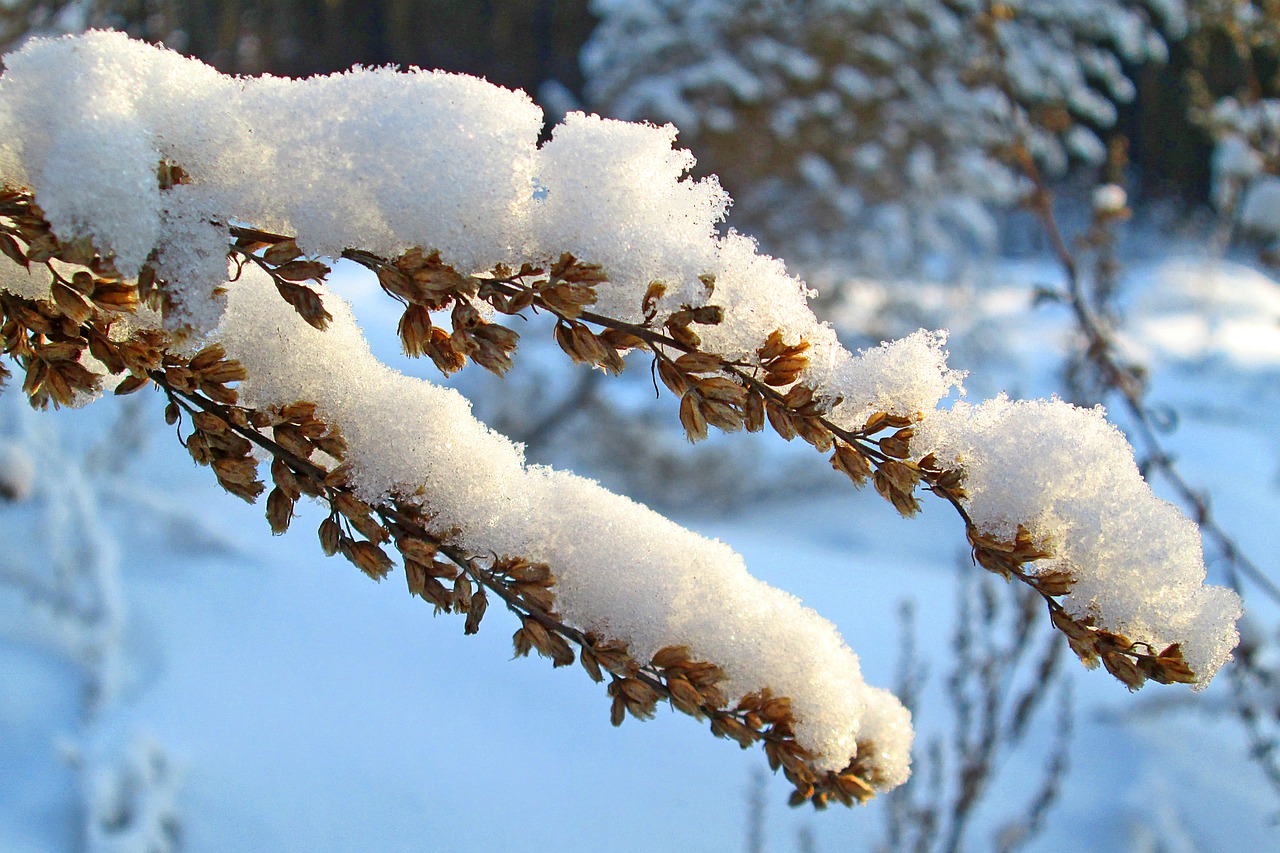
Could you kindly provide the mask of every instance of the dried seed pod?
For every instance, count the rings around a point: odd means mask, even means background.
[[[683,354],[676,358],[675,364],[682,372],[695,374],[717,372],[721,367],[720,358],[714,354],[698,351]]]
[[[657,358],[658,374],[664,385],[675,395],[682,396],[688,392],[689,385],[685,375],[674,363],[664,358]]]
[[[294,264],[313,263],[296,261],[277,270],[273,278],[278,291],[282,298],[293,307],[302,319],[314,328],[322,331],[326,329],[332,316],[324,307],[323,302],[319,294],[307,287],[295,283],[284,275],[284,270]],[[328,268],[320,264],[324,271],[321,275],[303,275],[304,270],[296,267],[289,274],[301,276],[298,280],[321,278],[328,273]],[[309,267],[305,272],[312,272]]]
[[[881,463],[879,470],[887,477],[897,490],[909,493],[920,483],[920,472],[915,466],[908,462],[889,460]]]
[[[55,237],[50,233],[41,233],[29,241],[25,255],[28,261],[35,263],[43,263],[56,256],[61,247]]]
[[[220,344],[213,344],[202,349],[188,362],[188,366],[193,372],[200,373],[226,358],[225,348]]]
[[[123,396],[133,393],[149,384],[150,379],[144,375],[138,375],[134,374],[127,377],[118,384],[113,393],[118,396]]]
[[[410,594],[414,596],[422,596],[428,575],[424,565],[411,559],[405,559],[404,566],[406,581]]]
[[[1043,594],[1051,596],[1060,596],[1069,593],[1076,580],[1068,571],[1051,571],[1027,576],[1027,581]]]
[[[829,429],[816,418],[810,417],[794,418],[794,423],[798,434],[820,452],[824,453],[830,450],[833,444],[833,436]]]
[[[551,644],[551,635],[545,626],[535,619],[526,616],[521,617],[523,630],[532,647],[545,656],[550,656],[547,652]]]
[[[642,348],[646,346],[644,339],[624,330],[610,328],[601,332],[600,337],[605,344],[618,351]]]
[[[699,407],[707,423],[729,433],[737,432],[743,428],[743,417],[741,411],[733,405],[714,399],[702,398],[699,403]]]
[[[676,645],[662,648],[652,658],[652,665],[660,669],[664,669],[686,663],[690,660],[690,651],[687,646]]]
[[[247,371],[238,361],[230,360],[225,360],[201,371],[202,378],[209,383],[220,384],[243,381],[247,376]]]
[[[209,433],[220,434],[228,431],[228,424],[220,417],[210,412],[204,411],[198,411],[192,414],[192,421],[196,429]]]
[[[706,398],[725,402],[735,406],[741,406],[746,400],[747,392],[745,388],[733,380],[723,376],[716,376],[696,380],[696,386],[699,393]]]
[[[814,389],[806,385],[795,385],[787,391],[783,400],[784,404],[790,409],[796,411],[800,410],[810,405],[814,400]]]
[[[533,644],[529,634],[523,627],[514,631],[512,640],[514,652],[514,657],[526,657],[533,648]]]
[[[473,586],[469,578],[465,573],[461,573],[455,578],[453,586],[453,600],[456,608],[462,612],[469,608],[473,595]]]
[[[371,506],[348,492],[339,492],[334,498],[333,503],[338,512],[350,519],[367,516],[373,511]]]
[[[389,557],[375,543],[364,541],[355,541],[350,544],[346,550],[346,556],[369,577],[377,581],[384,579],[389,572],[393,565]]]
[[[889,426],[888,421],[889,415],[884,412],[876,412],[869,416],[863,427],[860,431],[864,434],[869,436]]]
[[[831,457],[831,464],[834,469],[843,473],[858,487],[863,486],[871,475],[872,471],[869,459],[855,447],[841,442],[834,442],[834,452]]]
[[[266,515],[272,531],[273,535],[283,534],[288,528],[293,515],[293,502],[284,491],[277,487],[272,490],[268,497]]]
[[[602,266],[597,264],[588,263],[575,259],[570,265],[558,273],[559,277],[568,282],[579,284],[586,284],[593,285],[609,280]]]
[[[680,408],[680,419],[685,430],[687,439],[692,443],[706,439],[708,435],[707,419],[702,410],[697,394],[690,391],[682,397]]]
[[[1147,657],[1138,660],[1139,665],[1147,676],[1158,682],[1166,684],[1177,683],[1194,684],[1197,679],[1195,674],[1185,662],[1181,650],[1180,644],[1174,643],[1167,647],[1155,658]]]
[[[474,634],[480,630],[480,620],[484,618],[485,611],[489,609],[489,598],[482,589],[477,589],[475,593],[471,598],[471,606],[467,608],[467,621],[462,630],[462,634]]]
[[[656,314],[658,302],[666,292],[666,287],[661,281],[651,281],[642,300],[642,310],[646,321],[652,321]]]
[[[433,563],[439,550],[439,545],[435,542],[408,536],[403,536],[396,539],[396,548],[409,560],[413,560],[425,565],[429,565]]]
[[[376,544],[382,544],[389,540],[390,534],[382,525],[371,516],[363,516],[351,519],[352,526],[365,538]]]
[[[270,265],[277,266],[286,264],[302,256],[302,252],[293,238],[270,245],[263,253],[263,257]]]
[[[428,575],[432,577],[450,580],[454,579],[462,570],[454,564],[436,559],[426,564]]]
[[[566,640],[558,634],[549,634],[550,644],[544,655],[550,658],[555,668],[572,665],[577,657]]]
[[[252,458],[237,458],[221,457],[213,460],[211,464],[214,471],[219,480],[225,485],[229,483],[241,485],[247,485],[257,480],[257,464]]]
[[[899,459],[905,459],[909,457],[909,444],[914,432],[911,428],[904,428],[890,436],[880,439],[878,443],[881,449],[886,455]]]
[[[700,705],[701,695],[693,685],[684,678],[674,677],[667,680],[667,686],[672,704],[677,710],[699,719],[703,718],[703,712]]]
[[[134,285],[99,281],[88,296],[96,306],[103,310],[121,313],[130,313],[138,309],[139,303],[138,289]]]
[[[761,704],[758,710],[759,717],[766,722],[774,725],[790,721],[792,713],[791,700],[786,697],[770,697]]]
[[[451,322],[455,331],[474,328],[479,326],[484,322],[478,310],[468,301],[464,299],[460,299],[455,302],[451,315]]]
[[[666,324],[667,332],[674,341],[681,346],[690,349],[697,349],[701,344],[701,337],[690,329],[687,323],[675,322],[674,315]]]
[[[704,661],[691,662],[684,667],[687,678],[700,689],[704,690],[725,680],[726,676],[723,670],[718,666],[712,663]]]
[[[320,549],[324,552],[326,557],[331,557],[343,549],[343,540],[347,538],[342,532],[342,528],[333,516],[329,517],[320,523]]]
[[[1131,692],[1135,692],[1142,687],[1146,680],[1146,675],[1130,657],[1118,652],[1102,653],[1102,662],[1107,671],[1123,683]]]
[[[570,328],[570,333],[574,349],[577,354],[576,361],[592,364],[597,364],[604,360],[611,350],[596,337],[584,323],[571,323]]]
[[[537,610],[550,614],[554,611],[554,593],[546,586],[539,584],[522,584],[515,584],[514,590],[524,603]]]
[[[765,405],[763,396],[757,391],[749,391],[743,404],[744,426],[748,432],[757,433],[763,430],[765,422]]]
[[[302,492],[298,484],[298,479],[294,473],[282,459],[275,457],[272,462],[270,469],[272,481],[293,501],[297,501],[301,496]]]
[[[596,658],[589,648],[582,646],[579,651],[579,660],[581,665],[592,680],[598,683],[603,682],[603,674]]]
[[[690,315],[692,322],[701,325],[717,325],[723,322],[724,314],[724,310],[722,306],[716,305],[704,305],[692,309]]]
[[[92,317],[93,307],[86,298],[75,290],[59,281],[55,281],[51,286],[51,291],[55,305],[76,326],[82,325]]]
[[[773,428],[783,439],[790,441],[798,434],[795,421],[783,406],[777,404],[770,400],[766,402],[766,412],[768,421]]]
[[[29,268],[29,263],[27,258],[14,238],[6,233],[0,233],[0,249],[8,258],[24,268]]]
[[[546,584],[552,583],[554,579],[549,566],[543,563],[531,563],[520,561],[506,569],[506,574],[514,580],[527,583]]]
[[[322,262],[316,261],[295,260],[281,265],[273,271],[274,275],[289,282],[299,282],[313,280],[319,281],[325,278],[330,272],[329,267]]]

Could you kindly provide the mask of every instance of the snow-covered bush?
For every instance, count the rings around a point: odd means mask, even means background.
[[[1191,63],[1186,79],[1192,122],[1207,135],[1213,146],[1211,166],[1211,200],[1229,227],[1238,224],[1245,233],[1280,246],[1280,214],[1275,210],[1280,194],[1280,97],[1280,80],[1273,70],[1280,51],[1280,5],[1273,0],[1198,0],[1190,6],[1190,34],[1185,46]]]
[[[927,249],[948,251],[994,244],[997,235],[989,207],[1013,202],[1020,193],[1018,168],[1010,159],[1011,143],[1019,138],[1050,172],[1061,172],[1072,157],[1098,163],[1106,152],[1095,131],[1114,123],[1117,103],[1131,99],[1136,92],[1123,67],[1165,57],[1164,33],[1180,33],[1185,24],[1184,0],[1084,0],[1080,2],[949,0],[700,0],[595,0],[593,8],[602,20],[582,55],[590,100],[594,107],[619,118],[674,123],[702,161],[735,194],[737,224],[805,260],[850,257],[866,272],[901,271]]]
[[[1234,592],[1206,586],[1197,528],[1146,488],[1123,438],[1101,414],[1052,400],[938,407],[962,380],[946,363],[945,335],[923,331],[855,355],[809,311],[807,288],[742,235],[716,233],[729,200],[714,179],[689,180],[692,156],[672,147],[674,130],[570,114],[539,147],[542,115],[526,96],[458,75],[368,69],[304,81],[226,78],[200,63],[111,33],[33,42],[8,58],[0,87],[0,233],[3,336],[34,406],[81,404],[106,388],[120,395],[158,386],[195,462],[210,466],[224,488],[251,502],[268,490],[259,468],[269,458],[268,522],[283,533],[304,493],[331,509],[319,530],[321,545],[380,581],[400,560],[410,591],[478,629],[493,596],[520,618],[513,644],[608,681],[614,721],[651,715],[663,700],[746,747],[758,743],[796,786],[796,802],[860,801],[907,778],[910,717],[891,694],[862,682],[858,660],[830,624],[789,595],[753,579],[735,553],[574,475],[525,464],[521,448],[479,423],[456,392],[393,372],[373,357],[347,304],[325,288],[328,257],[365,265],[404,310],[398,330],[405,349],[452,373],[473,361],[500,375],[509,367],[520,336],[499,318],[539,311],[555,319],[554,337],[570,358],[615,373],[643,358],[680,399],[680,420],[692,441],[714,427],[803,437],[857,484],[869,483],[906,516],[920,510],[919,492],[933,492],[958,511],[978,564],[1033,588],[1078,655],[1137,689],[1146,679],[1204,686],[1231,653],[1239,604]]]

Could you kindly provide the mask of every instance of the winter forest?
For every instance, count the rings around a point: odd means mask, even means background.
[[[0,850],[153,853],[232,850],[1129,851],[1269,850],[1280,841],[1280,349],[1280,3],[1239,0],[0,0]]]

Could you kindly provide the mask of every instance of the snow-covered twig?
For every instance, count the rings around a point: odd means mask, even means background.
[[[368,71],[298,82],[224,78],[199,63],[107,33],[32,44],[10,58],[0,89],[0,174],[12,188],[0,197],[0,247],[12,262],[2,295],[6,350],[17,358],[33,405],[71,405],[110,381],[119,395],[155,383],[171,396],[170,419],[190,413],[189,451],[230,491],[250,501],[266,490],[251,452],[256,444],[274,457],[267,519],[281,532],[303,492],[330,504],[321,544],[378,578],[393,566],[381,545],[395,537],[412,591],[478,621],[477,585],[498,596],[522,618],[515,645],[569,663],[574,642],[594,661],[614,657],[613,713],[647,716],[661,697],[745,745],[759,741],[796,784],[798,800],[852,802],[905,779],[910,730],[899,702],[862,681],[856,658],[827,621],[748,576],[738,556],[582,479],[524,465],[519,449],[480,425],[455,393],[395,374],[373,359],[347,307],[323,287],[330,257],[364,264],[404,307],[399,333],[408,354],[428,356],[446,374],[472,361],[502,374],[520,337],[493,317],[543,311],[555,319],[555,339],[572,359],[619,372],[626,351],[642,350],[665,385],[681,398],[681,420],[691,440],[713,427],[773,431],[811,443],[856,483],[870,482],[905,515],[918,511],[917,487],[942,496],[960,515],[979,564],[1032,587],[1076,652],[1136,688],[1148,679],[1205,685],[1235,645],[1236,596],[1201,584],[1205,572],[1194,526],[1147,490],[1119,433],[1099,415],[1057,401],[936,408],[961,377],[946,367],[942,336],[925,332],[854,355],[808,310],[806,288],[744,237],[714,233],[728,200],[715,182],[684,179],[693,158],[672,148],[673,131],[573,114],[538,148],[539,112],[521,96],[453,75]],[[110,107],[89,120],[66,104]]]

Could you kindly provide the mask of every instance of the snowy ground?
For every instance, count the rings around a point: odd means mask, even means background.
[[[494,610],[477,637],[463,638],[460,622],[406,596],[397,575],[376,586],[341,560],[324,560],[312,533],[319,516],[301,517],[285,537],[271,538],[259,512],[222,493],[163,428],[153,429],[123,489],[96,492],[103,534],[118,542],[121,594],[118,693],[86,712],[85,672],[103,672],[103,661],[75,653],[65,630],[0,581],[0,851],[77,850],[85,801],[107,816],[100,850],[140,851],[138,826],[173,814],[186,850],[492,850],[729,851],[745,847],[748,780],[764,757],[711,737],[686,717],[664,712],[654,721],[611,728],[604,691],[575,668],[553,671],[544,660],[510,660],[511,618]],[[1171,439],[1187,478],[1210,489],[1220,520],[1264,566],[1280,548],[1277,431],[1280,409],[1280,285],[1254,270],[1234,263],[1175,257],[1131,267],[1125,301],[1134,356],[1154,367],[1152,397],[1178,410],[1180,422]],[[1272,819],[1280,804],[1251,762],[1238,724],[1223,714],[1226,679],[1199,695],[1153,685],[1134,698],[1107,676],[1070,663],[1078,703],[1076,741],[1063,798],[1036,850],[1265,850],[1277,844]],[[761,578],[797,594],[840,627],[873,684],[892,686],[899,643],[896,611],[905,597],[919,606],[920,645],[934,677],[919,724],[922,738],[947,727],[938,681],[945,678],[962,539],[958,520],[940,502],[906,522],[875,496],[838,489],[723,516],[691,516],[679,520],[738,549]],[[1028,306],[1032,286],[1055,280],[1044,262],[1008,262],[974,298],[985,319],[978,332],[1001,357],[970,365],[975,398],[1003,388],[1025,396],[1051,393],[1068,329],[1063,308]],[[871,849],[880,832],[879,805],[817,814],[786,809],[787,784],[770,782],[766,820],[767,850],[796,850],[798,829],[810,827],[818,851]],[[73,460],[105,428],[113,403],[41,419],[21,414],[10,392],[0,404],[0,432],[55,436]],[[993,811],[969,836],[974,849],[986,849],[991,825],[1009,819],[1041,765],[1052,722],[1044,720],[1028,749],[1005,764]],[[30,508],[46,498],[56,466],[42,465],[32,505],[0,511],[0,562],[11,565],[49,559]],[[84,794],[81,767],[104,769],[144,755],[163,756],[140,770],[131,801]],[[394,350],[393,313],[353,282],[348,286],[384,357]]]

